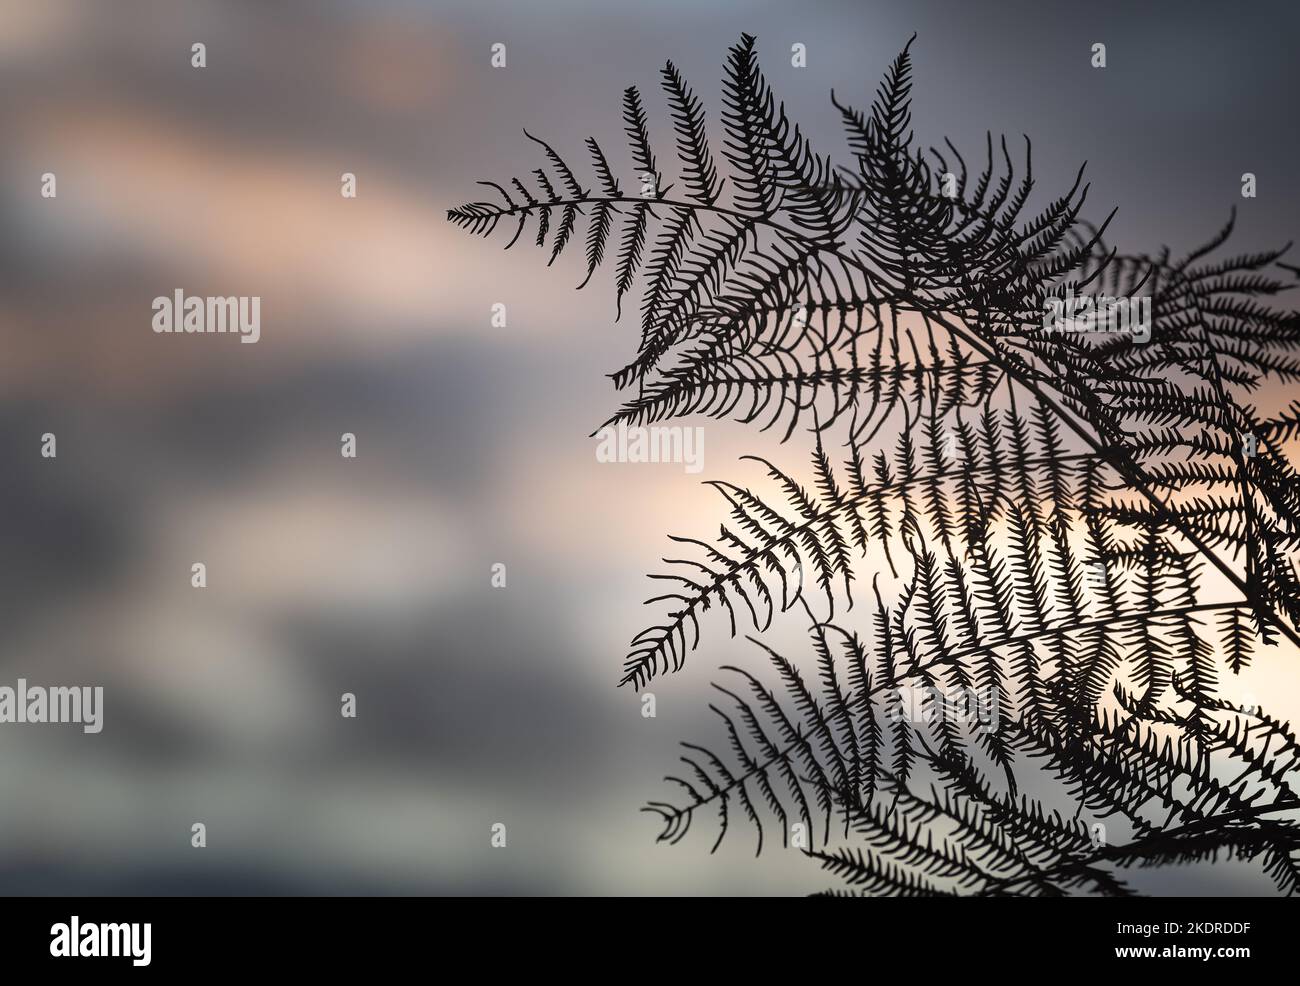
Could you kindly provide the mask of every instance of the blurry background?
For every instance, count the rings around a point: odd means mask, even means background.
[[[887,64],[914,31],[917,135],[979,152],[986,131],[1031,135],[1044,194],[1063,190],[1086,158],[1095,218],[1120,206],[1111,240],[1133,251],[1199,245],[1239,206],[1241,249],[1277,245],[1298,232],[1295,4],[946,3],[452,2],[170,2],[3,0],[0,17],[0,478],[0,683],[104,685],[104,732],[85,736],[77,726],[0,726],[0,891],[11,893],[790,893],[820,888],[819,873],[789,855],[755,865],[743,836],[710,857],[711,831],[671,849],[654,845],[655,819],[636,813],[687,740],[706,728],[707,671],[749,655],[718,626],[683,675],[654,682],[659,717],[642,719],[637,695],[614,687],[629,637],[649,622],[640,605],[670,533],[709,534],[721,515],[702,478],[758,479],[736,456],[767,444],[735,426],[707,423],[704,473],[688,476],[679,465],[597,465],[590,433],[617,401],[605,375],[634,354],[635,318],[616,325],[609,274],[576,295],[577,267],[548,271],[526,236],[510,254],[449,226],[445,209],[485,195],[474,180],[524,174],[543,163],[524,125],[580,163],[585,136],[621,145],[620,90],[641,85],[664,160],[671,156],[657,71],[671,57],[706,102],[714,126],[725,47],[753,32],[771,84],[822,148],[841,153],[828,91],[865,106]],[[179,288],[196,295],[261,295],[262,340],[152,334],[150,301]],[[1227,878],[1170,890],[1243,892]],[[358,459],[339,457],[340,433],[358,435]],[[339,717],[340,693],[358,695],[358,719]],[[1108,68],[1088,67],[1092,42],[1108,44]],[[57,433],[58,459],[39,457],[41,433]],[[189,588],[193,562],[207,564],[209,588]],[[1244,171],[1258,175],[1259,198],[1239,197]],[[207,824],[208,849],[190,848],[192,822]],[[358,198],[339,196],[341,173],[357,174]],[[40,198],[40,175],[57,174],[58,198]],[[508,826],[508,849],[489,848],[494,822]],[[490,588],[492,563],[507,564],[508,588]],[[807,45],[807,68],[790,67],[791,43]],[[192,43],[207,45],[207,69],[190,67]],[[489,66],[494,42],[507,44],[507,68]],[[508,306],[507,328],[489,325],[494,302]]]

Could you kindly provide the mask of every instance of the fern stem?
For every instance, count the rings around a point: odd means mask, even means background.
[[[899,298],[874,300],[900,309],[922,313],[998,367],[1011,379],[1019,383],[1052,412],[1074,433],[1122,474],[1127,481],[1153,505],[1163,521],[1176,529],[1226,578],[1240,591],[1260,617],[1269,620],[1296,646],[1300,648],[1300,633],[1281,617],[1267,601],[1176,514],[1152,489],[1139,467],[1116,446],[1107,446],[1051,396],[1037,380],[972,331],[951,321],[915,295],[906,292]],[[763,225],[794,241],[808,243],[816,253],[829,251],[842,263],[858,270],[872,283],[876,274],[853,255],[839,251],[841,244],[809,238],[798,230],[764,216],[755,216],[736,209],[679,200],[607,195],[514,205],[500,210],[500,215],[524,215],[538,209],[599,204],[618,205],[653,203],[670,208],[724,215],[748,225]]]
[[[1156,610],[1110,617],[1085,624],[1059,629],[1047,629],[944,655],[910,670],[907,674],[933,669],[985,650],[1027,641],[1044,636],[1110,625],[1135,619],[1165,618],[1216,610],[1240,608],[1244,605],[1241,601],[1191,605],[1165,610]],[[686,807],[677,809],[677,817],[688,814],[726,794],[751,778],[790,758],[796,750],[806,745],[807,739],[803,738],[782,748],[765,760],[755,763],[743,773],[732,777],[728,783],[712,791],[708,796],[694,800]],[[867,691],[864,696],[864,700],[896,687],[905,680],[906,675],[896,680],[888,681]],[[829,625],[813,620],[813,628],[822,628]]]
[[[716,594],[778,545],[792,545],[797,543],[799,536],[814,529],[838,513],[870,504],[873,499],[882,494],[898,492],[913,485],[931,483],[957,474],[925,472],[883,483],[863,486],[861,491],[836,502],[831,508],[813,513],[797,525],[792,525],[775,545],[765,548],[753,547],[731,567],[714,574],[712,580],[696,595],[689,598],[684,608],[673,616],[673,622],[663,635],[660,645],[625,668],[620,685],[637,684],[644,678],[652,677],[659,662],[666,659],[664,648],[678,629],[695,616],[696,610],[711,593]],[[1058,463],[1098,460],[1096,453],[1071,453],[1053,458],[1045,456],[1025,460],[1023,467],[1031,469]],[[999,466],[993,462],[968,468],[966,475],[996,472]],[[771,471],[775,468],[771,463],[757,456],[743,456],[763,464]],[[723,490],[733,485],[716,480],[713,485]]]
[[[1292,811],[1300,809],[1300,799],[1292,799],[1285,802],[1251,807],[1198,819],[1172,829],[1162,830],[1121,846],[1101,846],[1091,855],[1082,859],[1073,858],[1063,860],[1044,871],[1044,875],[1064,870],[1092,868],[1097,864],[1131,855],[1136,851],[1146,851],[1163,848],[1187,836],[1211,833],[1233,822],[1252,819],[1278,811]],[[990,896],[1026,880],[1029,876],[1024,875],[995,881],[983,888],[976,896]]]
[[[911,673],[947,664],[997,648],[1053,636],[1109,626],[1134,620],[1146,620],[1174,618],[1198,613],[1241,608],[1247,604],[1243,601],[1204,603],[1168,609],[1151,609],[1133,613],[1111,615],[1091,621],[1056,627],[1043,627],[1031,632],[976,646],[960,649],[912,669]]]
[[[941,315],[929,312],[936,322],[965,342],[986,358],[998,364],[1009,377],[1019,382],[1056,415],[1072,431],[1122,474],[1126,480],[1152,504],[1164,522],[1177,530],[1241,592],[1259,616],[1270,620],[1291,642],[1300,648],[1300,634],[1285,621],[1231,565],[1219,557],[1152,489],[1139,468],[1115,446],[1106,446],[1032,379],[1022,375],[992,347],[987,347],[966,329],[960,328]],[[919,305],[919,299],[912,298]]]

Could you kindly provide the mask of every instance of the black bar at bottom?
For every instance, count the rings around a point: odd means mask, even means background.
[[[687,961],[709,967],[708,953],[731,968],[766,965],[774,947],[832,967],[847,962],[864,974],[878,961],[924,973],[969,972],[983,960],[1001,971],[1123,969],[1172,970],[1197,964],[1229,976],[1235,970],[1290,966],[1295,951],[1294,913],[1285,901],[1254,898],[1101,900],[861,900],[832,906],[732,900],[709,903],[667,899],[604,902],[598,907],[552,900],[539,912],[529,900],[502,904],[483,899],[161,898],[6,899],[0,930],[0,952],[7,970],[138,976],[255,971],[400,972],[416,964],[431,970],[471,958],[485,972],[555,968],[612,972],[609,956],[621,954],[637,968]]]

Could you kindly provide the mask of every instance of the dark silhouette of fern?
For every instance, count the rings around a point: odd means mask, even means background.
[[[1211,846],[1263,858],[1280,887],[1292,893],[1297,881],[1295,780],[1300,752],[1289,726],[1209,695],[1198,664],[1210,645],[1196,619],[1221,607],[1171,606],[1147,615],[1168,633],[1197,641],[1192,658],[1171,663],[1160,703],[1152,700],[1151,673],[1135,651],[1052,666],[1025,647],[1030,634],[963,648],[946,642],[925,591],[893,609],[878,607],[874,645],[830,624],[812,624],[819,687],[808,683],[792,661],[768,651],[780,684],[767,687],[754,672],[728,667],[736,682],[717,686],[722,700],[713,707],[725,726],[727,754],[688,744],[682,760],[688,771],[668,779],[685,794],[685,802],[651,802],[647,809],[664,819],[663,840],[678,842],[701,810],[718,815],[720,841],[738,804],[763,845],[766,820],[788,846],[796,823],[804,825],[802,849],[851,883],[916,893],[942,875],[960,892],[1125,892],[1114,866],[1192,860]],[[904,687],[944,687],[963,681],[1002,691],[997,721],[987,730],[961,730],[944,720],[921,726],[891,714],[891,697]],[[1065,633],[1063,653],[1071,657],[1106,651],[1110,622],[1080,624]],[[1073,818],[1047,808],[1018,787],[1013,763],[1024,787],[1046,773],[1074,803]],[[1096,843],[1089,830],[1098,819],[1129,835],[1130,843]],[[1171,824],[1199,831],[1201,840],[1183,847],[1170,833]],[[1126,692],[1124,681],[1145,681],[1141,698]],[[1049,871],[1083,879],[1060,887]],[[958,577],[935,582],[956,593]],[[1119,618],[1138,628],[1144,621],[1137,615]]]
[[[912,137],[910,42],[889,68],[868,113],[832,99],[846,129],[852,165],[836,167],[789,121],[759,69],[752,36],[731,48],[723,82],[722,141],[712,145],[703,106],[670,62],[663,72],[680,172],[673,183],[660,171],[639,92],[625,91],[622,117],[642,196],[625,194],[598,142],[586,141],[597,184],[587,190],[560,154],[538,138],[549,168],[494,188],[502,199],[451,209],[448,219],[478,235],[512,224],[511,246],[531,221],[553,264],[585,227],[585,284],[614,255],[617,305],[642,280],[641,329],[636,357],[611,375],[617,388],[635,390],[608,423],[644,424],[693,413],[759,423],[787,441],[805,424],[816,440],[807,480],[755,456],[779,497],[715,481],[729,514],[714,542],[675,537],[688,556],[669,560],[666,618],[633,638],[622,681],[638,689],[660,672],[679,670],[701,639],[701,617],[713,608],[762,634],[792,610],[809,621],[816,678],[762,642],[776,680],[739,668],[714,707],[725,730],[725,753],[688,745],[678,802],[652,802],[669,842],[682,838],[701,809],[719,812],[719,842],[739,807],[763,843],[765,822],[814,858],[851,891],[902,893],[1127,893],[1122,868],[1233,857],[1260,860],[1282,891],[1298,889],[1293,786],[1300,750],[1288,724],[1223,695],[1260,650],[1300,645],[1300,487],[1284,446],[1300,434],[1300,403],[1270,415],[1254,406],[1262,382],[1300,377],[1300,317],[1262,303],[1296,281],[1279,250],[1215,260],[1233,225],[1184,258],[1120,254],[1081,216],[1088,192],[1080,170],[1067,192],[1029,213],[1034,181],[1027,138],[1021,178],[1006,142],[989,139],[977,174],[951,144],[923,152]],[[1042,314],[1085,294],[1148,300],[1146,335],[1053,330]],[[997,715],[977,729],[944,711],[928,724],[897,714],[903,693],[986,695]],[[1126,829],[1129,842],[1096,841],[1084,816]],[[1048,807],[1035,788],[1066,795],[1073,808]]]

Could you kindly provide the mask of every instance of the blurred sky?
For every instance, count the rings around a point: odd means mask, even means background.
[[[705,725],[706,670],[748,654],[718,632],[685,675],[656,683],[659,718],[642,719],[635,694],[613,688],[667,533],[707,534],[721,514],[700,479],[758,477],[735,457],[755,442],[742,428],[709,422],[702,475],[672,465],[598,466],[589,434],[616,403],[607,379],[635,350],[635,319],[616,325],[609,277],[576,294],[577,267],[547,270],[539,250],[472,238],[445,222],[447,207],[485,196],[474,180],[525,174],[542,163],[524,125],[579,161],[583,137],[621,144],[620,90],[642,86],[662,157],[670,153],[657,69],[671,57],[705,101],[714,125],[724,51],[744,31],[756,34],[769,79],[806,131],[840,154],[828,91],[865,106],[887,64],[914,31],[917,135],[979,152],[985,131],[1032,135],[1041,186],[1054,195],[1087,159],[1095,219],[1119,205],[1111,240],[1130,250],[1189,249],[1218,229],[1236,204],[1243,250],[1284,243],[1298,231],[1295,3],[807,2],[171,2],[0,1],[0,432],[10,467],[0,488],[1,680],[105,685],[105,731],[0,726],[0,888],[11,893],[781,893],[819,889],[818,874],[788,856],[753,865],[743,839],[711,858],[704,835],[671,849],[654,845],[654,819],[636,812],[687,740]],[[150,301],[180,287],[193,294],[262,296],[262,341],[152,334]],[[339,433],[358,435],[358,459],[340,459]],[[341,692],[358,694],[358,719],[339,718]],[[210,587],[190,589],[190,564],[206,562]],[[40,434],[58,434],[58,459],[39,458]],[[190,849],[191,822],[208,825],[208,849]],[[1092,42],[1108,44],[1108,68],[1088,67]],[[1258,175],[1258,199],[1239,197],[1242,172]],[[508,825],[508,849],[489,848],[492,823]],[[343,171],[358,175],[358,199],[338,195]],[[508,565],[508,588],[489,587],[491,563]],[[57,173],[58,199],[38,195],[44,171]],[[791,43],[807,44],[808,68],[790,67]],[[507,44],[508,68],[490,68],[492,43]],[[207,69],[190,67],[193,42],[207,44]],[[492,303],[507,304],[508,327],[489,325]]]

